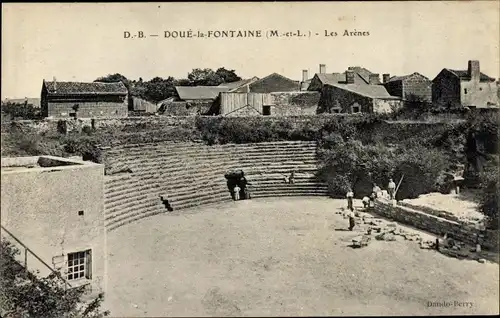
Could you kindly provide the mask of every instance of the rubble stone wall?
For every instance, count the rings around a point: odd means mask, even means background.
[[[394,206],[388,201],[378,200],[375,205],[375,213],[379,215],[410,226],[441,236],[447,233],[455,239],[474,246],[479,241],[483,247],[490,250],[498,250],[498,233],[490,230],[483,231],[469,224],[450,220],[407,207],[398,205]]]

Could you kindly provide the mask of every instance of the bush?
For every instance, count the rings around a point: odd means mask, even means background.
[[[487,218],[487,224],[489,228],[494,229],[498,229],[498,221],[499,223],[498,213],[500,190],[498,181],[500,170],[498,164],[498,160],[492,160],[485,168],[485,170],[481,173],[479,175],[481,193],[480,204],[480,210]]]
[[[12,119],[23,119],[28,120],[39,119],[41,116],[39,108],[35,108],[34,105],[26,103],[14,103],[8,102],[2,104],[1,109],[3,114],[9,115]]]
[[[39,278],[34,272],[26,270],[21,264],[16,261],[16,255],[20,254],[19,250],[7,240],[2,239],[1,243],[0,272],[0,315],[7,317],[80,317],[95,318],[109,316],[109,311],[101,312],[100,308],[103,298],[103,294],[101,294],[91,302],[86,304],[80,300],[84,292],[85,286],[68,289],[65,288],[64,283],[60,278],[52,274],[47,277]]]
[[[93,133],[93,129],[90,126],[86,125],[84,127],[83,125],[82,131],[84,134],[91,135]]]
[[[334,197],[344,196],[349,187],[353,187],[356,197],[368,196],[372,191],[373,182],[384,188],[391,177],[397,182],[404,173],[404,178],[398,191],[398,199],[407,198],[414,198],[421,194],[437,190],[439,186],[438,178],[448,166],[448,156],[443,152],[433,149],[429,149],[417,146],[411,149],[401,147],[393,148],[380,144],[367,145],[357,140],[345,139],[339,134],[332,133],[324,138],[320,155],[321,162],[318,176],[329,185],[330,195]]]
[[[96,163],[101,163],[102,159],[101,156],[101,152],[97,145],[96,139],[91,138],[87,136],[87,137],[76,134],[72,134],[63,138],[64,148],[65,151],[70,154],[76,154],[83,157],[85,160],[92,161]]]
[[[404,175],[404,178],[398,191],[396,198],[400,200],[406,198],[415,198],[422,194],[441,190],[443,185],[440,177],[448,168],[450,164],[449,157],[446,153],[441,150],[433,148],[416,147],[411,149],[399,149],[397,156],[396,163],[393,176],[398,179]]]

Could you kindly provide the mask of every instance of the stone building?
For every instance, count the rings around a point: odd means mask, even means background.
[[[176,116],[205,115],[213,106],[218,101],[220,93],[230,91],[231,87],[209,86],[175,86],[175,96],[159,103],[158,111],[161,113]]]
[[[225,116],[283,116],[306,115],[312,115],[316,114],[320,96],[320,92],[289,91],[289,92],[255,93],[248,93],[226,92],[220,94],[220,103],[215,104],[213,112],[215,114]]]
[[[43,81],[41,95],[41,109],[44,117],[66,118],[70,117],[77,118],[88,118],[111,117],[122,118],[128,116],[128,90],[122,82],[108,83],[94,82],[90,83],[74,82],[58,82],[54,79],[53,81]]]
[[[268,93],[277,92],[300,91],[300,83],[276,73],[273,73],[263,78],[241,86],[235,89],[231,90],[231,92],[246,93]]]
[[[321,90],[321,96],[318,107],[318,113],[389,113],[394,111],[402,106],[401,98],[390,95],[383,85],[379,85],[380,81],[375,78],[376,74],[371,74],[368,81],[372,84],[360,83],[355,83],[356,76],[352,70],[347,70],[345,74],[346,82],[329,81],[325,81]]]
[[[444,107],[459,107],[482,108],[493,108],[499,106],[498,91],[498,86],[495,82],[495,79],[490,77],[485,74],[480,72],[480,66],[479,61],[475,60],[468,61],[468,70],[455,70],[444,68],[433,80],[432,100],[434,105]]]
[[[430,103],[432,100],[432,82],[426,77],[416,72],[415,73],[403,76],[396,76],[390,77],[390,74],[383,74],[383,84],[389,94],[393,96],[397,96],[405,100],[416,98],[421,101]]]
[[[307,91],[321,91],[324,85],[329,84],[347,84],[347,82],[355,84],[360,85],[380,84],[379,74],[372,73],[372,72],[364,68],[357,66],[353,66],[349,67],[345,72],[341,73],[326,73],[326,66],[321,63],[319,68],[320,72],[314,75],[307,86]],[[350,75],[350,78],[345,77]],[[304,88],[306,85],[304,83]]]
[[[249,85],[258,80],[260,79],[257,77],[253,77],[249,79],[244,79],[239,81],[220,84],[218,87],[224,87],[229,88],[229,92],[236,91],[242,92],[243,91],[247,92],[246,91],[250,92],[250,90]]]
[[[19,249],[21,253],[19,263],[32,271],[39,270],[39,276],[46,276],[51,273],[58,273],[67,283],[68,288],[86,285],[93,296],[104,290],[105,268],[104,189],[104,166],[86,161],[48,156],[38,157],[14,157],[1,159],[1,214],[2,236]]]

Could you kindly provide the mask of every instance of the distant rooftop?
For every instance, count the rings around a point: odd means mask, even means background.
[[[225,87],[231,89],[235,89],[242,86],[250,83],[254,81],[258,80],[257,76],[249,79],[243,79],[239,81],[224,83],[221,84],[217,87]]]
[[[415,75],[419,75],[419,76],[423,77],[428,80],[428,78],[419,73],[415,72],[414,73],[406,75],[400,76],[392,76],[387,82],[387,83],[397,81],[402,81]]]
[[[48,91],[49,95],[104,95],[102,94],[111,95],[126,95],[128,91],[124,84],[121,82],[103,83],[105,82],[70,82],[48,81],[44,81],[44,84]]]
[[[457,76],[460,80],[464,80],[468,81],[472,78],[469,75],[469,74],[468,70],[457,70],[447,69],[448,71]],[[490,82],[495,81],[495,79],[490,77],[487,75],[481,72],[480,73],[480,81],[483,82]]]
[[[387,91],[384,86],[380,85],[376,85],[354,84],[328,84],[328,85],[346,90],[366,97],[377,99],[400,99],[399,97],[391,96]]]
[[[210,100],[214,99],[218,97],[219,93],[226,92],[231,89],[227,87],[213,86],[175,86],[178,95],[181,100]]]

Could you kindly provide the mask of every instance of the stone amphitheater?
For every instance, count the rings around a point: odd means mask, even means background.
[[[365,230],[361,225],[352,232],[346,231],[347,223],[341,212],[345,207],[345,201],[327,198],[327,186],[315,177],[318,166],[315,142],[275,142],[248,144],[205,145],[201,143],[158,142],[102,148],[105,177],[104,193],[107,260],[105,308],[111,310],[112,316],[198,316],[399,315],[498,314],[498,264],[488,261],[485,265],[474,261],[461,261],[430,250],[424,250],[412,241],[373,241],[367,248],[354,249],[348,245]],[[244,170],[253,200],[233,202],[226,184],[225,173],[234,169]],[[295,170],[295,184],[286,184],[283,178]],[[361,209],[361,203],[356,201],[356,208]]]
[[[167,200],[175,211],[192,207],[231,200],[224,175],[228,170],[237,169],[243,170],[250,184],[249,189],[253,198],[287,196],[327,196],[327,186],[316,179],[317,163],[315,142],[269,142],[269,143],[209,146],[195,143],[165,143],[126,145],[104,150],[105,174],[105,209],[106,229],[113,230],[125,224],[156,214],[168,212],[162,200]],[[295,171],[295,184],[284,183],[284,176],[289,175],[291,171]]]

